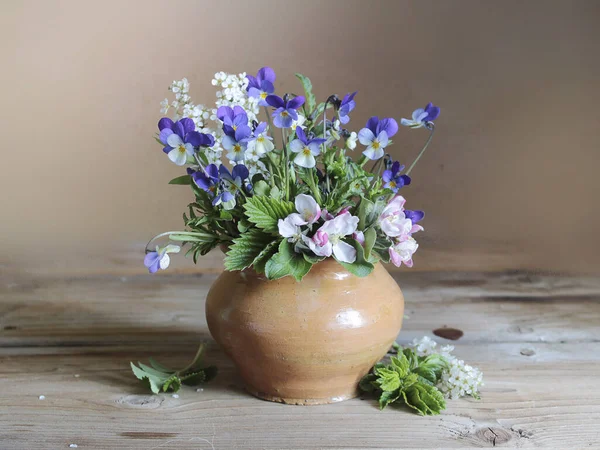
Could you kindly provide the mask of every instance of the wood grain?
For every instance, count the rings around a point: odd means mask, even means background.
[[[481,401],[466,399],[451,401],[442,416],[424,419],[404,410],[387,409],[381,413],[371,399],[356,399],[337,404],[314,407],[296,407],[259,401],[244,392],[232,366],[210,339],[206,328],[203,302],[214,275],[50,277],[2,276],[0,284],[0,449],[67,448],[73,442],[80,448],[274,449],[341,448],[473,448],[498,446],[508,448],[599,448],[600,392],[597,381],[600,370],[600,279],[549,275],[534,275],[515,272],[485,274],[473,272],[449,273],[430,272],[397,275],[407,301],[405,326],[398,340],[401,344],[424,335],[455,345],[457,355],[484,370],[485,380]],[[154,356],[174,365],[185,364],[201,339],[210,343],[207,358],[221,369],[219,377],[200,392],[185,387],[177,399],[169,395],[148,395],[129,371],[128,362]],[[432,330],[446,326],[464,331],[463,337],[451,342],[433,336]]]

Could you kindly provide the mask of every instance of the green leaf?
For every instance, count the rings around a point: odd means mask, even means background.
[[[268,279],[273,280],[281,278],[290,275],[299,281],[306,275],[312,266],[312,264],[305,259],[302,254],[294,252],[293,245],[286,240],[282,240],[279,246],[279,250],[272,258],[268,260],[265,266],[265,273]]]
[[[316,105],[316,100],[315,96],[312,91],[312,84],[311,80],[307,77],[299,73],[295,73],[296,77],[300,80],[303,86],[305,94],[306,104],[306,109],[309,111],[313,111]]]
[[[224,220],[229,221],[233,220],[233,216],[229,211],[222,209],[221,208],[219,215],[220,218]]]
[[[182,175],[171,180],[168,184],[175,185],[190,185],[192,180],[190,175]]]
[[[270,190],[269,186],[264,180],[260,180],[253,185],[253,192],[255,196],[265,196],[269,195]]]
[[[350,244],[353,245],[356,250],[356,260],[353,264],[341,262],[339,263],[349,272],[359,277],[365,277],[371,273],[374,269],[374,265],[370,262],[365,259],[364,250],[358,241],[354,240],[351,240]]]
[[[273,240],[272,236],[266,234],[257,228],[248,230],[238,238],[234,239],[230,248],[226,255],[224,262],[225,269],[231,271],[242,270],[252,265],[253,262],[265,247],[268,244]]]
[[[409,363],[406,357],[402,354],[400,354],[399,357],[391,357],[391,367],[398,373],[400,377],[405,377],[409,372]]]
[[[379,377],[377,381],[381,390],[385,392],[386,391],[394,391],[400,388],[401,382],[400,375],[394,370],[386,368],[376,369],[376,373]]]
[[[310,255],[306,253],[304,253],[303,256],[305,260],[311,264],[315,264],[324,260],[326,258],[324,257],[314,255]]]
[[[266,245],[264,249],[259,253],[253,261],[252,265],[254,269],[257,273],[265,273],[265,266],[268,260],[277,252],[279,243],[277,240],[273,240],[273,241]]]
[[[403,391],[403,395],[406,405],[418,411],[419,414],[424,415],[438,415],[446,406],[446,404],[443,396],[439,390],[433,386],[419,383],[412,386]]]
[[[193,361],[189,365],[182,369],[176,370],[169,369],[150,358],[150,367],[138,362],[138,366],[130,362],[131,368],[135,376],[149,386],[152,392],[156,394],[169,391],[177,392],[180,388],[183,381],[185,380],[187,384],[201,382],[205,382],[213,378],[216,374],[217,369],[213,366],[205,367],[201,367],[201,359],[203,354],[204,344],[200,346]]]
[[[277,224],[279,219],[283,219],[293,212],[295,209],[294,203],[281,200],[267,196],[255,196],[248,199],[244,206],[247,218],[259,228],[271,233],[277,233],[278,229]]]
[[[379,399],[379,406],[381,410],[382,410],[391,403],[395,402],[400,396],[401,395],[400,390],[396,390],[392,391],[383,391]]]
[[[375,204],[366,198],[362,198],[359,205],[358,212],[358,216],[359,220],[358,229],[364,231],[367,227],[367,217],[369,217],[374,209]]]
[[[377,235],[375,228],[368,228],[364,233],[365,242],[364,243],[364,251],[365,257],[368,261],[371,255],[371,252],[375,243]]]
[[[367,392],[372,392],[379,387],[377,383],[376,385],[376,381],[378,377],[373,373],[368,373],[361,379],[359,383],[359,387],[362,391]]]

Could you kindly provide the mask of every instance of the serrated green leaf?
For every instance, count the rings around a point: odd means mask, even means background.
[[[365,277],[369,275],[374,269],[374,265],[370,262],[365,259],[364,250],[362,246],[359,242],[355,240],[351,240],[349,244],[353,245],[356,251],[356,258],[355,262],[351,264],[347,263],[341,262],[340,263],[347,271],[359,277]]]
[[[419,390],[415,386],[411,386],[411,387],[404,391],[402,391],[402,395],[405,402],[407,406],[414,409],[421,415],[429,415],[431,411],[425,402],[421,399]]]
[[[266,245],[265,247],[252,262],[252,266],[257,273],[265,273],[265,266],[268,260],[278,251],[278,247],[279,243],[277,240],[273,240],[273,241]]]
[[[401,395],[400,390],[396,390],[392,391],[386,391],[382,392],[382,393],[378,401],[379,401],[379,406],[381,410],[382,410],[391,403],[395,402],[400,396]]]
[[[199,348],[192,362],[184,368],[176,371],[169,369],[150,358],[151,367],[138,362],[139,367],[132,363],[130,363],[131,368],[135,376],[149,386],[152,392],[156,394],[169,391],[178,392],[184,379],[190,383],[205,382],[215,377],[218,369],[214,366],[204,367],[200,367],[204,347],[203,343]]]
[[[386,368],[382,368],[375,371],[379,377],[377,381],[381,390],[385,392],[388,391],[394,391],[400,388],[401,382],[400,375],[394,370]]]
[[[361,379],[359,383],[359,387],[362,391],[367,392],[372,392],[379,386],[374,384],[377,380],[377,376],[376,375],[372,373],[368,373]]]
[[[157,370],[165,373],[174,372],[174,370],[167,367],[159,363],[154,359],[151,356],[149,359],[150,364],[153,368]]]
[[[364,237],[365,241],[364,244],[364,254],[366,259],[369,260],[374,245],[377,237],[377,234],[375,228],[368,228],[364,233]]]
[[[278,233],[278,220],[283,219],[293,212],[295,209],[294,203],[266,196],[255,196],[248,199],[244,206],[247,218],[259,228],[271,233]]]
[[[309,111],[313,111],[316,105],[316,99],[312,91],[312,85],[311,80],[307,77],[299,73],[294,74],[301,82],[303,86],[305,95],[306,105],[306,109]]]
[[[391,367],[398,373],[400,377],[405,377],[409,372],[409,363],[407,359],[403,354],[399,354],[397,358],[393,356],[390,358],[391,362]]]
[[[226,269],[231,271],[242,270],[250,266],[265,247],[268,244],[273,240],[272,236],[266,234],[260,230],[255,228],[249,230],[238,238],[234,239],[233,242],[226,255],[224,263]]]
[[[168,184],[175,185],[190,185],[192,179],[190,175],[183,175],[170,180]]]
[[[260,180],[254,184],[253,187],[253,191],[254,195],[259,196],[268,196],[269,194],[270,189],[268,184],[263,180]]]
[[[265,266],[265,273],[268,279],[273,280],[281,278],[290,275],[299,281],[306,275],[312,266],[312,264],[305,259],[302,254],[294,252],[293,245],[286,240],[282,240],[279,246],[279,251],[272,257],[268,260]]]

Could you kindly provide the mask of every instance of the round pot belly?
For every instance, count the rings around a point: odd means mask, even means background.
[[[206,304],[206,317],[211,334],[233,360],[249,392],[256,396],[267,400],[296,404],[320,404],[344,400],[357,396],[357,383],[378,360],[384,356],[399,333],[403,319],[404,300],[400,289],[384,267],[378,264],[369,276],[361,279],[349,273],[336,261],[329,259],[315,265],[300,283],[289,277],[271,281],[251,271],[237,272],[223,272],[210,289]]]

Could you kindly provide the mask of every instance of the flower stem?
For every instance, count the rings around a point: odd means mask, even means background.
[[[433,122],[429,122],[427,127],[430,131],[430,135],[424,146],[416,158],[408,169],[404,174],[409,175],[412,170],[426,150],[428,146],[432,140],[435,130],[435,126]]]
[[[201,237],[209,237],[213,238],[217,236],[214,235],[209,233],[194,232],[182,231],[168,231],[170,232],[165,232],[155,236],[146,244],[146,250],[148,250],[148,246],[154,241],[162,237],[169,235],[183,235]]]
[[[285,174],[285,194],[286,200],[289,200],[289,156],[287,147],[286,142],[285,129],[281,127],[282,140],[285,165],[284,169],[285,171],[284,176]]]
[[[362,155],[357,164],[362,168],[364,167],[369,160],[365,155]]]

